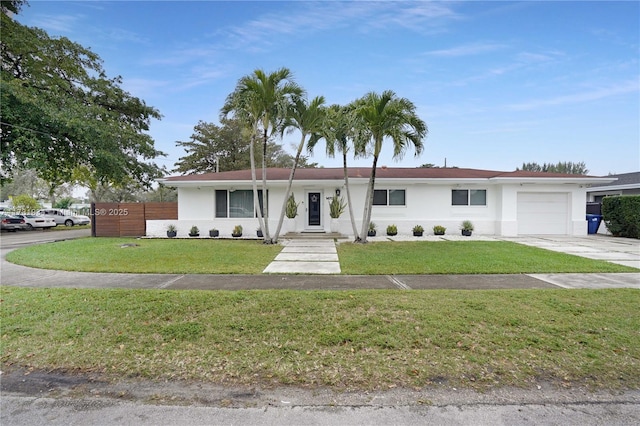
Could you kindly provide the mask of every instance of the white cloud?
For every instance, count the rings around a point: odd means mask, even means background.
[[[375,17],[368,21],[368,25],[378,28],[386,28],[390,26],[404,28],[420,33],[432,33],[442,31],[446,24],[451,20],[460,19],[460,17],[450,6],[441,3],[423,2],[410,2],[405,3],[394,3],[392,8],[382,11],[379,16]]]
[[[159,80],[136,78],[128,78],[124,80],[122,85],[125,90],[135,96],[141,98],[147,98],[152,96],[159,91],[171,86],[171,82],[167,81]]]
[[[216,67],[209,68],[209,67],[198,66],[191,70],[191,76],[185,79],[182,83],[178,85],[178,90],[187,90],[196,87],[211,83],[211,82],[219,80],[227,76],[227,71]]]
[[[80,15],[41,15],[33,19],[31,25],[41,28],[50,33],[55,33],[59,34],[66,33],[71,33],[75,29],[77,22],[84,17]]]
[[[142,37],[135,32],[130,31],[119,28],[115,28],[106,33],[106,38],[118,42],[130,42],[144,44],[149,44],[149,39]]]
[[[208,46],[203,46],[201,47],[195,47],[184,49],[177,49],[167,53],[163,52],[162,56],[149,58],[142,60],[143,65],[165,65],[174,66],[181,65],[195,61],[199,61],[203,59],[211,60],[218,55],[219,51],[217,48]]]
[[[515,55],[512,61],[498,66],[494,66],[482,72],[463,78],[455,80],[450,83],[453,86],[464,86],[474,82],[490,79],[528,69],[538,67],[542,64],[552,63],[557,57],[563,55],[559,52],[534,53],[530,52],[521,52]],[[462,46],[458,48],[461,51],[467,50]],[[473,49],[469,47],[470,55]],[[481,46],[478,50],[484,50]],[[489,47],[484,48],[488,51]]]
[[[427,55],[445,57],[457,57],[477,55],[504,49],[508,45],[496,43],[473,43],[453,47],[446,49],[433,50],[425,53]]]
[[[274,37],[281,35],[290,36],[302,33],[310,33],[345,27],[353,27],[363,32],[402,28],[422,33],[434,28],[439,28],[446,22],[457,17],[456,13],[447,5],[427,2],[334,2],[306,3],[295,3],[299,8],[276,13],[270,13],[248,22],[241,26],[230,27],[224,30],[237,45],[248,45],[252,47],[268,45]]]
[[[537,63],[550,61],[555,59],[560,54],[559,52],[543,53],[521,52],[517,55],[517,59],[522,62],[529,63]]]
[[[553,106],[571,104],[594,101],[614,96],[634,93],[640,91],[640,86],[638,80],[631,80],[613,86],[598,88],[582,92],[545,99],[532,100],[527,102],[509,105],[508,108],[512,110],[529,110]]]

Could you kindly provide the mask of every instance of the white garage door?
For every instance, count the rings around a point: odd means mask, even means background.
[[[518,193],[517,202],[517,211],[518,235],[548,234],[563,235],[568,234],[568,193]]]

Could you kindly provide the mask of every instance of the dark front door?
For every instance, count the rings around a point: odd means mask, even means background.
[[[321,216],[320,212],[321,204],[321,194],[317,192],[309,192],[308,195],[308,226],[320,226],[321,222]]]

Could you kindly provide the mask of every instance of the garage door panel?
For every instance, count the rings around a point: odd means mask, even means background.
[[[517,202],[517,212],[518,234],[547,234],[566,235],[568,232],[568,193],[518,193]]]

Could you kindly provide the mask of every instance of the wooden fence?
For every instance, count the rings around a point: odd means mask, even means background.
[[[149,203],[92,203],[90,212],[92,220],[91,224],[92,230],[92,236],[99,237],[145,236],[146,232],[146,220],[166,220],[171,219],[176,220],[178,216],[177,202],[151,202]]]

